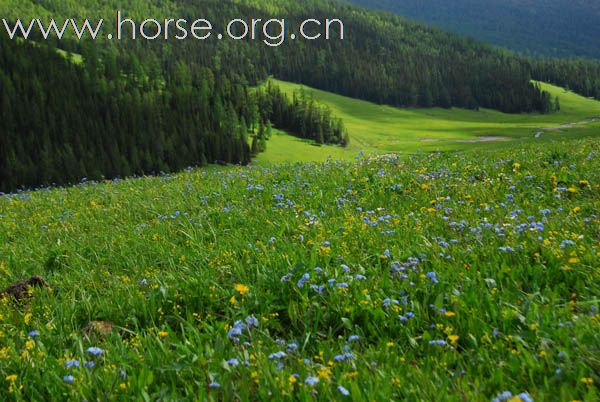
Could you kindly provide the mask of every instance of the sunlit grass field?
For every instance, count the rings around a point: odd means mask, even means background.
[[[505,149],[396,156],[312,164],[196,170],[168,176],[98,183],[0,197],[0,288],[35,274],[41,276],[50,288],[33,288],[19,301],[7,296],[0,298],[0,400],[344,400],[479,401],[508,400],[598,400],[600,379],[600,219],[600,147],[596,139],[516,144]]]
[[[297,84],[274,80],[280,88],[291,96],[293,92],[302,88],[319,102],[329,107],[337,117],[342,118],[350,134],[350,146],[346,149],[330,146],[315,148],[314,144],[278,133],[269,141],[267,152],[258,156],[257,163],[267,165],[290,161],[324,161],[329,157],[351,159],[359,152],[371,153],[392,152],[408,153],[426,151],[437,151],[491,148],[495,149],[513,145],[512,141],[527,142],[543,142],[560,138],[600,136],[600,120],[593,122],[595,118],[600,118],[600,102],[582,97],[572,92],[547,84],[539,84],[546,90],[560,99],[561,112],[549,114],[524,114],[510,115],[491,110],[472,111],[461,109],[403,109],[375,104],[301,86]],[[559,127],[571,123],[580,123],[570,127]]]

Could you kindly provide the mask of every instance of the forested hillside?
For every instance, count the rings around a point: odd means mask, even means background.
[[[531,83],[532,69],[531,61],[470,39],[466,39],[394,17],[328,1],[219,1],[163,0],[99,3],[95,1],[61,2],[54,0],[0,0],[0,9],[7,18],[112,18],[118,8],[130,18],[209,18],[221,31],[229,19],[245,16],[286,18],[297,23],[308,18],[325,19],[333,16],[343,20],[347,31],[345,40],[290,41],[272,49],[259,41],[207,40],[162,41],[54,40],[12,41],[1,34],[0,96],[3,118],[0,124],[0,191],[47,183],[68,183],[83,177],[94,179],[174,170],[216,161],[243,163],[265,146],[267,128],[271,123],[302,137],[320,142],[345,144],[349,141],[342,124],[327,110],[302,97],[286,100],[273,91],[255,93],[251,88],[271,76],[353,97],[396,106],[490,108],[508,112],[552,112],[555,100]],[[53,52],[54,47],[83,56],[80,65]],[[592,76],[576,78],[587,80],[591,88],[600,88],[596,70]],[[297,28],[288,23],[288,36]],[[557,73],[551,67],[546,74]]]
[[[534,55],[558,56],[563,57],[577,56],[600,59],[600,3],[596,0],[470,0],[350,0],[355,4],[394,12],[407,17],[429,23],[451,31],[472,36],[494,44]]]

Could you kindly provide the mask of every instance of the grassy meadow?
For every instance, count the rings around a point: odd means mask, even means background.
[[[495,149],[512,145],[511,141],[528,142],[543,142],[563,137],[580,138],[600,135],[600,121],[592,121],[600,116],[600,102],[586,98],[552,85],[541,83],[542,88],[560,99],[561,112],[549,114],[506,114],[491,110],[474,111],[461,109],[403,109],[375,104],[305,87],[288,82],[273,80],[290,97],[293,92],[302,88],[313,96],[320,103],[328,106],[335,116],[342,118],[350,134],[350,146],[345,149],[333,146],[324,146],[316,148],[315,144],[277,132],[268,143],[267,152],[258,156],[258,164],[268,165],[289,161],[324,161],[330,158],[352,160],[358,152],[372,153],[393,152],[410,153],[424,151],[440,151],[491,148]],[[572,126],[563,126],[577,123]]]
[[[490,401],[599,400],[600,369],[600,159],[597,139],[527,143],[505,149],[379,157],[321,163],[194,170],[161,177],[120,180],[0,196],[0,288],[35,274],[45,278],[49,287],[32,288],[18,301],[6,295],[0,299],[0,401],[46,400],[335,400]],[[419,114],[382,108],[382,113]]]

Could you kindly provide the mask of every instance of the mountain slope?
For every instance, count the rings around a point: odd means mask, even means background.
[[[249,161],[248,137],[254,137],[254,154],[264,148],[265,127],[272,123],[302,137],[345,144],[344,128],[329,113],[296,101],[284,106],[284,99],[276,96],[266,102],[253,96],[251,88],[270,76],[355,98],[394,106],[488,108],[510,113],[554,111],[556,105],[550,94],[532,83],[532,61],[515,54],[387,14],[370,11],[332,1],[224,1],[161,0],[122,2],[31,0],[0,0],[0,10],[5,18],[105,18],[107,29],[100,38],[105,38],[114,25],[115,9],[134,19],[184,17],[191,21],[200,17],[212,20],[217,32],[225,32],[226,22],[236,17],[287,18],[286,43],[274,49],[257,40],[205,40],[109,41],[46,40],[34,35],[34,46],[15,40],[13,44],[5,33],[0,35],[0,72],[4,79],[0,85],[1,113],[12,118],[0,120],[0,191],[49,183],[66,184],[84,177],[95,179],[175,170],[214,161],[240,163]],[[311,17],[324,21],[332,16],[342,19],[348,31],[345,40],[290,40],[300,22]],[[585,81],[579,86],[600,92],[600,73],[594,69],[585,74],[554,74],[572,88],[570,76]],[[81,56],[76,68],[61,70],[65,60],[46,56],[57,48]],[[566,66],[552,65],[547,74],[565,70]],[[48,103],[54,97],[61,102]]]
[[[429,23],[457,33],[467,34],[491,43],[529,54],[565,57],[576,56],[600,59],[600,42],[596,39],[600,38],[600,2],[593,0],[450,0],[351,0],[354,4],[390,11],[414,19]]]

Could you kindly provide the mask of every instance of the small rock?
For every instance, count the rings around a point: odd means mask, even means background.
[[[47,282],[42,278],[38,276],[33,276],[26,280],[15,282],[17,283],[12,284],[0,292],[0,296],[7,295],[14,298],[15,300],[20,301],[30,296],[29,290],[34,287],[43,288],[48,288],[49,286]]]
[[[83,330],[83,335],[90,340],[101,340],[111,335],[114,329],[114,324],[109,321],[90,321]]]

